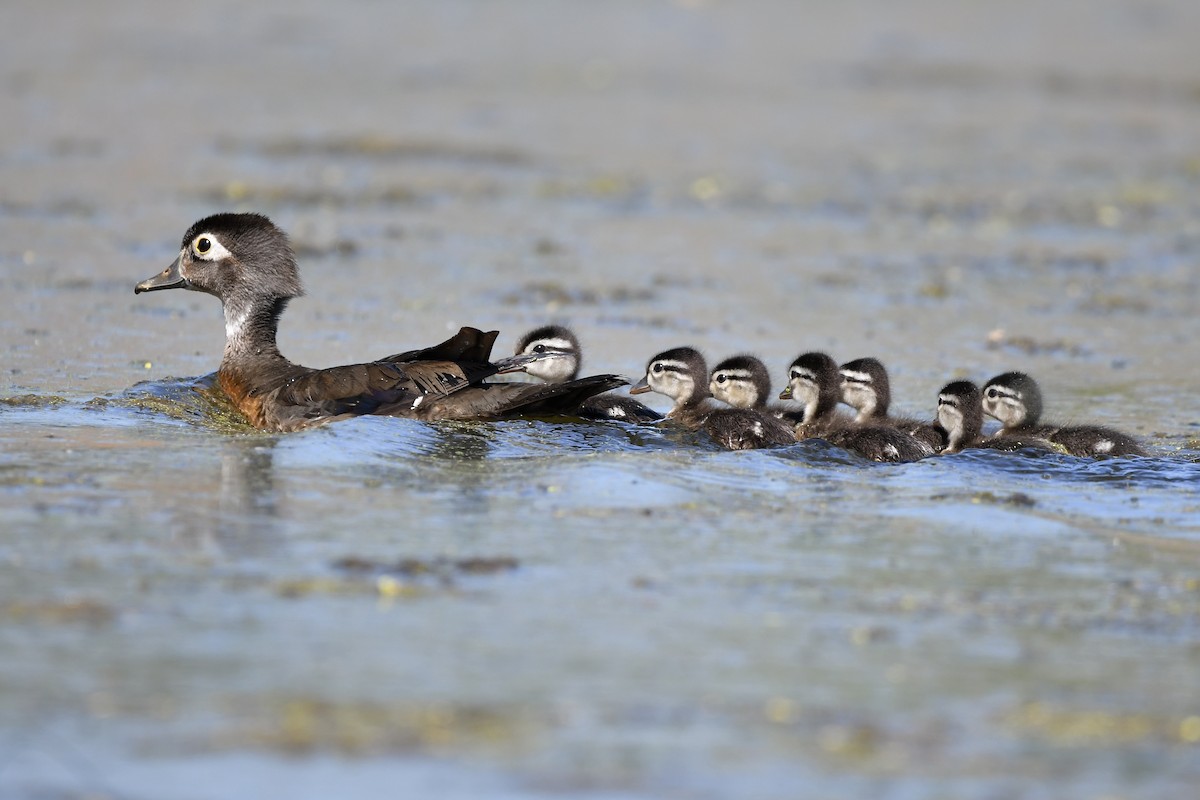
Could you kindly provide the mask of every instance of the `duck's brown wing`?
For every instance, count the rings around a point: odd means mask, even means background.
[[[583,401],[592,396],[629,383],[626,379],[619,376],[606,374],[586,377],[558,384],[506,383],[488,383],[469,387],[452,395],[422,402],[414,415],[426,419],[493,419],[518,415],[561,415],[578,416]],[[386,409],[378,413],[388,413]]]
[[[274,391],[264,406],[274,427],[287,430],[328,421],[334,418],[372,414],[399,416],[418,416],[416,410],[425,402],[446,398],[481,381],[495,371],[489,363],[458,363],[450,361],[423,361],[403,365],[379,362],[342,366],[308,372],[293,379]]]

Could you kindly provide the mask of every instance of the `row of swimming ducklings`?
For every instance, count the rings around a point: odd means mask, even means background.
[[[840,365],[826,353],[810,352],[798,356],[789,367],[788,384],[778,396],[792,405],[771,404],[771,380],[766,366],[755,356],[741,355],[723,360],[709,373],[703,354],[688,346],[661,352],[649,360],[644,377],[630,389],[630,394],[657,392],[675,401],[667,416],[692,430],[702,430],[722,446],[735,450],[780,446],[815,437],[875,461],[906,462],[974,447],[1012,451],[1031,448],[1086,457],[1148,455],[1132,436],[1101,426],[1065,426],[1041,422],[1042,396],[1035,379],[1023,373],[1010,372],[995,376],[981,388],[969,380],[956,380],[945,385],[938,394],[936,418],[931,421],[889,415],[890,387],[886,367],[875,358],[862,358]],[[517,344],[516,353],[539,357],[522,368],[529,374],[551,383],[575,380],[581,364],[581,350],[576,336],[564,326],[547,326],[527,333]],[[630,397],[608,393],[595,395],[582,402],[577,412],[586,417],[651,422],[663,416]],[[1002,428],[987,437],[982,433],[984,413],[1000,421]],[[841,414],[837,407],[844,403],[857,411],[853,417]]]
[[[616,374],[577,378],[580,356],[578,341],[566,327],[543,327],[523,337],[513,358],[490,360],[496,333],[465,327],[445,342],[363,363],[314,370],[291,362],[280,353],[276,339],[279,319],[288,302],[303,293],[295,257],[285,233],[262,214],[222,212],[197,221],[185,233],[174,261],[162,272],[136,284],[134,294],[182,288],[214,295],[223,303],[227,337],[215,384],[253,427],[270,431],[294,431],[366,414],[425,419],[497,419],[515,415],[573,413],[585,416],[647,421],[661,416],[629,397],[600,393],[627,383]],[[1041,448],[1085,456],[1146,454],[1132,437],[1106,428],[1040,424],[1041,396],[1035,381],[1021,373],[1006,373],[989,381],[982,392],[965,380],[948,384],[939,395],[937,420],[927,423],[890,417],[888,375],[878,360],[862,359],[839,366],[825,353],[805,353],[792,363],[783,397],[793,406],[769,406],[770,383],[767,371],[759,360],[744,355],[721,363],[711,376],[699,351],[681,347],[655,355],[631,393],[657,391],[676,401],[668,416],[734,450],[784,444],[815,436],[874,460],[907,461],[969,447]],[[540,384],[488,381],[492,376],[521,369],[548,382]],[[1001,421],[1000,432],[985,438],[981,434],[983,412]],[[842,418],[835,409],[843,401],[858,410],[855,419]],[[717,408],[714,397],[732,407]]]

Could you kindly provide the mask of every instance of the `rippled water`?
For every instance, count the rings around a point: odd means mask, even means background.
[[[1190,354],[1200,334],[1200,114],[1195,3],[1110,0],[991,4],[596,3],[208,4],[146,6],[122,1],[53,14],[24,1],[6,7],[0,78],[0,361],[0,796],[17,798],[468,797],[716,798],[721,797],[1187,797],[1200,782],[1200,381]],[[1041,379],[1050,418],[1114,425],[1143,439],[1153,458],[1086,461],[1057,455],[971,452],[903,465],[874,465],[819,442],[734,454],[671,428],[534,419],[472,424],[365,418],[284,437],[248,430],[201,378],[218,363],[223,330],[215,300],[192,292],[132,296],[132,285],[167,265],[191,221],[223,208],[265,211],[292,234],[309,294],[287,308],[279,344],[298,363],[323,367],[439,341],[463,323],[502,330],[498,353],[533,326],[568,321],[584,341],[586,371],[636,374],[655,351],[690,343],[714,358],[756,351],[777,374],[800,351],[823,347],[843,361],[873,353],[890,366],[900,412],[927,417],[944,382],[1023,368]]]
[[[1112,784],[1175,792],[1196,776],[1189,709],[1179,703],[1194,687],[1200,587],[1196,574],[1200,466],[1193,451],[1146,459],[1085,461],[1054,455],[978,451],[905,465],[877,465],[814,441],[772,451],[728,453],[691,434],[620,423],[438,423],[369,417],[287,437],[229,430],[222,407],[192,382],[159,382],[87,402],[20,402],[0,410],[3,438],[5,667],[6,773],[13,786],[126,796],[198,796],[188,776],[216,771],[211,797],[264,785],[311,797],[378,790],[380,780],[406,791],[462,796],[597,792],[602,796],[789,795],[793,790],[925,796],[934,784],[965,792],[1038,793],[1050,778],[1097,792]]]

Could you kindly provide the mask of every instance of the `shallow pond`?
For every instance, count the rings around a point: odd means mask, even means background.
[[[0,348],[0,794],[6,798],[490,797],[1183,797],[1200,784],[1200,387],[1190,350],[1200,335],[1200,112],[1193,4],[1104,1],[977,8],[931,0],[903,10],[881,1],[855,11],[816,4],[416,3],[339,12],[315,2],[166,8],[119,2],[53,19],[38,4],[14,3],[0,61],[0,153]],[[166,267],[191,221],[221,208],[263,210],[293,234],[308,291],[284,315],[279,344],[297,362],[322,367],[438,341],[462,323],[502,330],[501,351],[529,327],[569,321],[584,340],[586,371],[636,375],[655,351],[691,343],[715,358],[745,350],[765,356],[777,379],[798,351],[825,348],[843,360],[874,353],[890,365],[901,411],[927,417],[944,382],[1022,368],[1041,378],[1050,416],[1120,426],[1147,442],[1152,458],[1087,461],[1062,456],[973,452],[902,465],[873,465],[819,442],[738,454],[664,427],[533,419],[469,424],[366,418],[282,437],[249,431],[205,388],[224,334],[216,300],[190,292],[133,297],[132,284]]]

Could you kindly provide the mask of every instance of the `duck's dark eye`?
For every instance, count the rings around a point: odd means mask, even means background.
[[[539,344],[534,346],[533,351],[535,353],[544,353],[546,350],[546,346],[543,344]]]
[[[727,379],[727,376],[723,374],[717,376],[716,381],[718,383],[725,383]]]
[[[210,239],[206,237],[200,237],[195,241],[194,246],[195,252],[200,255],[207,254],[212,248],[212,243]]]
[[[664,370],[662,364],[657,363],[653,365],[652,370],[655,373],[660,373]]]
[[[999,396],[999,392],[993,387],[987,390],[987,395],[989,399],[994,399]]]

